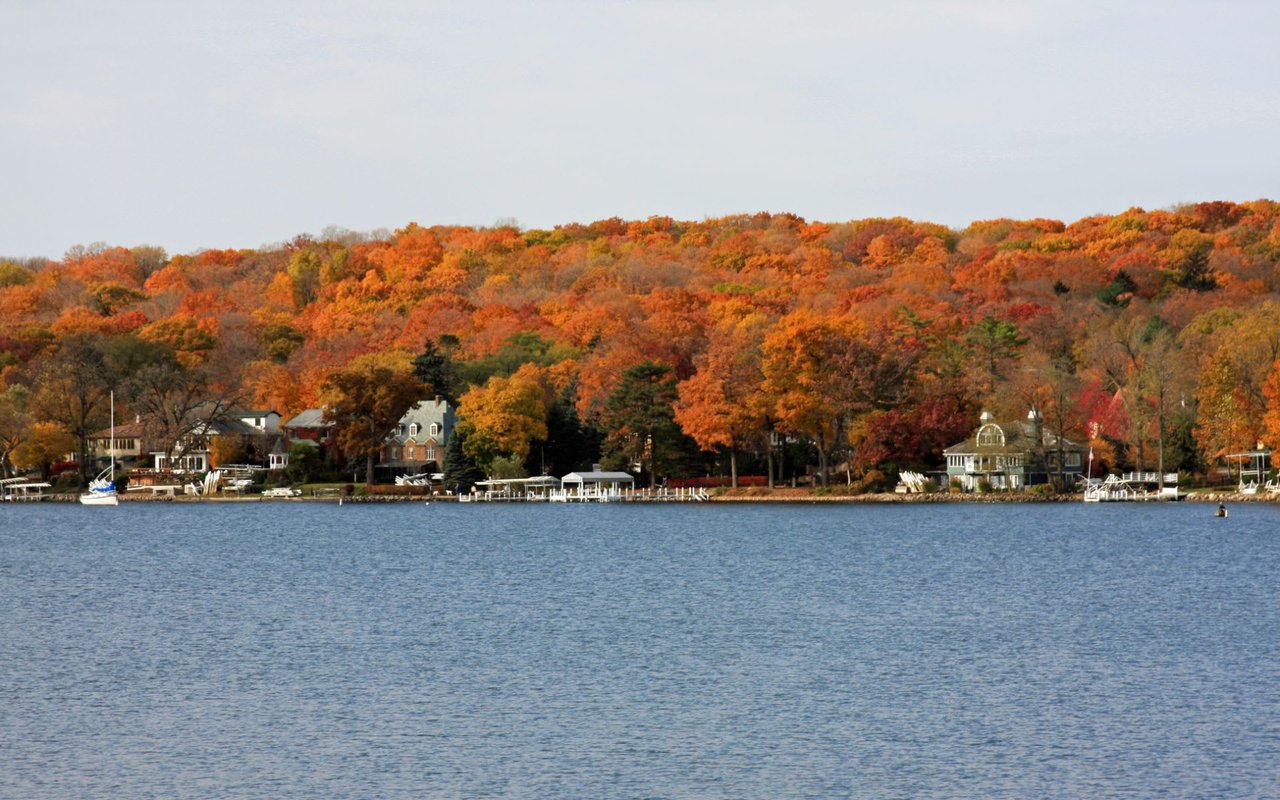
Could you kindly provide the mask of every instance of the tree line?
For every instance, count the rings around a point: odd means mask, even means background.
[[[827,223],[768,213],[698,221],[613,219],[541,230],[415,225],[372,236],[337,230],[258,250],[215,250],[171,257],[155,247],[78,246],[58,260],[0,259],[0,458],[6,471],[49,465],[105,425],[105,392],[115,390],[125,418],[145,420],[160,447],[173,447],[196,416],[237,406],[274,408],[287,416],[307,407],[330,406],[340,427],[338,451],[371,470],[371,452],[413,399],[446,396],[459,408],[458,463],[492,475],[560,473],[598,462],[640,470],[648,481],[689,475],[753,473],[779,482],[805,473],[867,489],[886,487],[900,469],[936,467],[942,449],[970,433],[984,408],[1000,418],[1022,418],[1033,407],[1058,434],[1093,445],[1097,467],[1204,471],[1224,454],[1280,440],[1280,203],[1211,202],[1090,217],[1069,224],[1045,219],[978,221],[961,230],[899,218]]]

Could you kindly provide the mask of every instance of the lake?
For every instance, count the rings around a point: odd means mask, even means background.
[[[137,503],[109,509],[47,503],[0,507],[0,798],[491,798],[885,798],[1278,797],[1280,783],[1280,507],[1236,504],[1228,520],[1213,519],[1210,505],[470,505],[192,504]]]

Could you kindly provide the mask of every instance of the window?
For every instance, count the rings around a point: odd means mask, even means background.
[[[406,449],[406,459],[411,461],[414,457],[414,448],[411,446]]]
[[[980,428],[977,437],[977,444],[980,446],[1004,446],[1005,442],[1005,438],[1003,432],[999,426],[994,424],[988,423]]]
[[[1072,452],[1066,454],[1066,465],[1069,467],[1079,467],[1081,463],[1080,453],[1076,452]]]
[[[398,449],[393,445],[390,449],[390,456],[391,460],[395,460],[398,456]]]
[[[414,437],[418,436],[419,428],[418,423],[414,423],[409,426],[409,436]]]
[[[429,429],[430,433],[429,435],[433,437],[438,436],[439,432],[439,424],[432,422]]]
[[[436,452],[434,447],[429,446],[426,450],[425,456],[427,461],[434,461],[436,458]]]

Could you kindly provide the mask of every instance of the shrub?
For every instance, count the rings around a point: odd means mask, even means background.
[[[884,491],[890,488],[890,481],[883,471],[875,469],[870,469],[863,476],[862,483],[866,491]]]
[[[977,487],[977,491],[984,494],[992,492],[993,488],[991,482],[987,479],[983,478],[978,480]]]

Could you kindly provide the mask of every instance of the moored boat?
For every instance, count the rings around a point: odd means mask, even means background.
[[[111,411],[111,434],[109,450],[109,466],[89,483],[89,491],[80,495],[79,502],[84,505],[106,505],[113,506],[118,505],[119,501],[114,480],[114,466],[115,462],[114,445],[114,392],[110,395]]]

